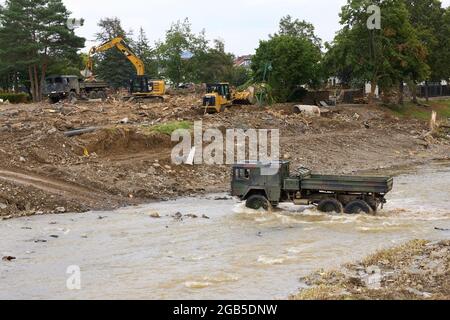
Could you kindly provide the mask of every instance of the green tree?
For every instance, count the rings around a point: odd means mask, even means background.
[[[7,66],[8,71],[13,73],[16,82],[18,73],[23,77],[28,76],[28,85],[34,101],[40,101],[42,97],[42,88],[49,66],[61,60],[72,61],[78,60],[77,50],[84,47],[84,39],[77,36],[66,26],[70,13],[63,4],[61,0],[7,0],[0,12],[0,43],[2,43],[0,50],[0,58],[3,67]]]
[[[315,29],[314,25],[310,23],[303,20],[296,19],[294,20],[289,14],[280,20],[279,29],[278,35],[285,35],[303,38],[309,39],[313,43],[320,48],[322,45],[322,41],[315,33]]]
[[[416,31],[410,22],[410,16],[403,0],[375,0],[348,0],[348,4],[343,7],[340,15],[343,28],[337,35],[333,42],[325,60],[325,65],[334,67],[329,70],[341,75],[351,75],[351,81],[360,83],[371,82],[372,89],[368,99],[372,102],[376,86],[379,85],[384,92],[388,92],[396,85],[402,86],[404,81],[414,78],[418,81],[425,79],[428,75],[429,70],[426,63],[427,49],[420,43]],[[382,22],[382,30],[368,30],[367,21],[371,15],[366,8],[373,4],[377,5],[381,8]]]
[[[438,0],[405,0],[406,6],[410,14],[410,20],[413,26],[417,30],[417,35],[422,44],[427,48],[429,54],[427,58],[427,63],[430,67],[430,80],[437,81],[450,78],[450,66],[446,58],[450,49],[450,26],[447,15],[450,9],[446,9],[442,7],[442,2]]]
[[[146,73],[149,77],[158,78],[159,74],[158,69],[158,63],[156,59],[156,54],[154,50],[152,50],[145,32],[141,26],[136,42],[135,40],[133,47],[134,51],[139,58],[144,62]]]
[[[115,49],[111,49],[111,50],[95,55],[95,67],[94,71],[102,80],[107,82],[110,86],[117,89],[118,88],[128,87],[130,79],[136,76],[136,70],[130,61],[119,51]],[[130,47],[134,47],[134,44],[132,40],[132,32],[125,32],[122,26],[120,19],[116,18],[106,18],[99,21],[98,25],[101,31],[96,34],[97,41],[104,43],[118,37],[123,37]]]
[[[234,55],[225,52],[225,45],[223,41],[219,40],[214,40],[214,45],[212,48],[208,48],[204,51],[197,51],[197,54],[193,56],[192,60],[193,70],[192,76],[190,78],[195,82],[207,83],[222,82],[226,81],[231,82],[233,75]]]
[[[313,41],[302,36],[282,35],[276,35],[267,41],[261,41],[255,55],[252,60],[252,67],[256,81],[264,81],[264,74],[267,74],[267,67],[270,63],[272,71],[269,73],[268,82],[272,89],[274,98],[282,102],[287,101],[299,85],[306,85],[315,86],[320,80],[320,64],[321,54],[320,50]]]
[[[195,66],[198,59],[191,59],[194,57],[203,55],[207,50],[207,42],[204,31],[197,35],[192,32],[190,21],[186,18],[183,22],[179,21],[173,24],[166,33],[164,42],[159,42],[157,45],[157,51],[159,60],[162,67],[164,76],[173,82],[176,87],[181,83],[194,81],[198,76]]]

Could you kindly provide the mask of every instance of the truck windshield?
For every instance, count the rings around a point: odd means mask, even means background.
[[[249,180],[250,178],[250,170],[248,169],[236,169],[235,174],[236,178],[242,180]]]

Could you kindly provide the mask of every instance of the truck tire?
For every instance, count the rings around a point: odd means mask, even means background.
[[[270,206],[270,204],[266,197],[265,197],[261,195],[253,195],[248,198],[246,202],[246,207],[254,210],[258,210],[260,209],[269,210]]]
[[[97,94],[98,98],[102,100],[103,102],[107,100],[107,96],[105,92],[103,91],[99,91]]]
[[[338,214],[343,213],[344,209],[342,203],[336,199],[332,198],[328,199],[325,199],[320,202],[318,206],[318,210],[325,213],[333,213],[331,212],[340,213]]]
[[[77,102],[78,98],[76,93],[74,92],[70,92],[67,98],[69,103],[72,103],[73,104]]]
[[[97,93],[96,91],[93,91],[89,92],[89,96],[88,94],[89,99],[94,100],[99,98]]]
[[[362,200],[355,200],[351,202],[345,207],[345,213],[348,214],[359,214],[363,213],[368,214],[372,214],[375,212],[374,211],[368,203]]]

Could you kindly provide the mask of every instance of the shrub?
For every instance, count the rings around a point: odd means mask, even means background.
[[[29,97],[28,94],[24,93],[17,93],[19,94],[13,93],[0,93],[0,99],[2,99],[4,101],[8,101],[11,103],[17,104],[18,103],[25,103],[29,101]]]

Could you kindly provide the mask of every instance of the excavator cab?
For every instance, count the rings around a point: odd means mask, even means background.
[[[219,113],[224,111],[228,107],[232,105],[232,95],[229,83],[219,83],[215,84],[207,84],[207,93],[203,99],[203,105],[206,113]]]
[[[162,100],[166,90],[165,87],[165,82],[161,80],[151,80],[146,76],[137,76],[130,81],[130,86],[129,90],[132,98],[146,99],[153,98],[158,98]]]

